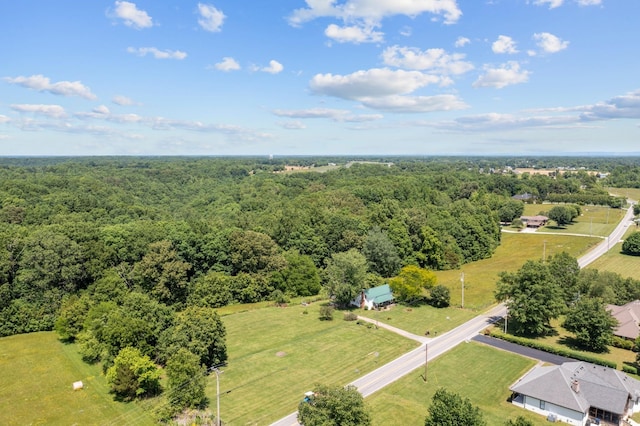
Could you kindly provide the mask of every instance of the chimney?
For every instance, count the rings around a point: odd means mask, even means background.
[[[579,393],[580,389],[579,383],[577,379],[574,379],[571,384],[571,388],[575,393]]]

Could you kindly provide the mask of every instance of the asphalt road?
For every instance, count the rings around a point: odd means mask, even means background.
[[[425,360],[430,361],[461,343],[475,338],[481,330],[505,316],[507,311],[504,305],[500,304],[483,314],[440,336],[430,339],[419,347],[382,366],[351,383],[366,397],[415,370],[425,365]],[[604,241],[578,260],[579,266],[583,268],[604,254],[619,241],[621,240],[628,227],[633,223],[633,207],[631,206],[616,228]],[[502,345],[501,349],[510,350],[533,358],[541,359],[544,355],[531,351],[526,351],[517,345]],[[273,423],[272,426],[300,426],[297,420],[297,411]],[[552,363],[563,362],[560,358],[547,361]],[[498,346],[497,342],[492,342],[494,346]]]

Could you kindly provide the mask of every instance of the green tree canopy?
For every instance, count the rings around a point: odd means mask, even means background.
[[[423,296],[423,290],[432,288],[435,284],[437,279],[435,274],[431,271],[419,267],[414,265],[409,265],[402,268],[398,276],[390,279],[389,284],[393,292],[394,296],[398,301],[407,302],[415,301]]]
[[[593,298],[583,297],[571,308],[567,314],[563,327],[567,330],[574,333],[579,344],[592,351],[597,352],[606,352],[613,338],[613,331],[618,323],[617,321],[606,308],[606,304],[601,299]]]
[[[114,364],[107,370],[106,377],[107,381],[111,386],[112,391],[118,399],[129,400],[143,396],[156,395],[160,390],[160,380],[161,372],[155,365],[148,356],[142,354],[138,349],[130,347],[124,347],[114,359]]]
[[[541,335],[551,330],[550,322],[561,314],[565,306],[562,291],[551,275],[548,266],[542,262],[529,260],[515,273],[501,272],[495,295],[497,300],[505,302],[509,310],[509,316],[514,319],[516,333],[521,334]]]
[[[325,270],[326,287],[329,295],[333,297],[336,303],[340,305],[346,305],[355,298],[359,291],[363,289],[366,277],[367,267],[367,259],[356,249],[351,249],[348,251],[333,254],[327,263]]]
[[[486,423],[479,408],[472,405],[469,399],[463,398],[457,394],[446,390],[445,388],[440,388],[435,393],[432,399],[432,403],[428,411],[428,415],[425,420],[425,426],[458,426],[462,425],[469,426],[484,426]]]
[[[188,407],[199,407],[206,402],[206,396],[205,392],[206,384],[206,368],[200,364],[199,357],[185,348],[179,348],[169,359],[165,368],[167,376],[167,398],[170,406],[173,412],[179,412]]]
[[[302,401],[298,407],[298,420],[302,426],[367,426],[371,424],[371,420],[369,412],[366,408],[362,395],[352,386],[342,387],[336,386],[316,385],[313,390],[314,394],[308,401]]]
[[[390,277],[396,274],[400,268],[401,264],[401,260],[399,256],[398,251],[385,232],[378,228],[374,228],[368,233],[364,243],[362,251],[368,262],[369,270],[378,274],[383,277]]]
[[[626,238],[622,246],[623,253],[630,255],[636,256],[640,256],[640,232],[634,232]]]

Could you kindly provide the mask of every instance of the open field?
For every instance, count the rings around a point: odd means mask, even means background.
[[[371,410],[373,425],[419,425],[424,423],[433,394],[441,387],[470,399],[473,404],[479,406],[488,425],[502,425],[508,418],[512,419],[520,415],[532,420],[537,424],[546,424],[546,419],[514,406],[506,401],[510,394],[508,387],[527,371],[536,364],[533,360],[472,342],[462,344],[428,364],[427,384],[423,380],[424,369],[418,369],[365,400]]]
[[[554,221],[550,221],[548,226],[540,228],[539,232],[566,233],[571,233],[598,236],[604,237],[612,232],[626,212],[626,209],[614,209],[604,206],[589,206],[581,206],[582,214],[571,224],[561,227],[557,227]],[[526,204],[525,207],[524,215],[536,215],[549,210],[556,204]]]
[[[607,188],[608,192],[613,195],[618,196],[623,196],[629,199],[633,200],[640,201],[640,188],[615,188],[609,187],[611,188]]]
[[[621,252],[622,248],[622,243],[618,243],[608,252],[589,265],[588,268],[595,269],[602,271],[608,271],[617,273],[626,278],[640,279],[640,256],[634,256],[626,255]],[[629,230],[626,235],[635,231],[635,227]]]
[[[451,291],[451,306],[460,306],[462,301],[461,280],[461,275],[463,271],[465,288],[464,299],[464,307],[477,310],[486,308],[495,302],[492,294],[501,271],[516,271],[523,265],[526,260],[539,260],[557,253],[564,251],[575,257],[579,257],[602,240],[596,237],[532,234],[521,234],[503,233],[501,245],[497,248],[492,258],[479,261],[464,265],[460,270],[442,271],[436,271],[438,283],[447,286]]]
[[[384,330],[344,321],[342,312],[336,312],[333,321],[319,321],[320,303],[314,303],[306,307],[299,305],[284,308],[270,307],[223,316],[228,336],[227,341],[229,363],[220,378],[221,394],[221,419],[228,425],[267,424],[296,410],[297,405],[304,393],[316,383],[343,385],[380,366],[415,347],[417,343]],[[209,379],[207,391],[211,401],[210,408],[215,412],[215,375]]]
[[[108,386],[99,366],[85,364],[78,354],[75,346],[61,343],[54,332],[42,332],[1,338],[0,341],[0,424],[5,425],[53,424],[70,425],[74,424],[83,425],[154,425],[154,420],[136,403],[116,403],[108,392]],[[84,390],[72,391],[72,383],[81,379],[84,384]]]

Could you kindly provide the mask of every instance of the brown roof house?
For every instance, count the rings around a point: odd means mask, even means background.
[[[578,426],[594,424],[622,426],[624,419],[640,411],[640,381],[614,369],[584,362],[566,362],[561,365],[551,366],[536,366],[511,386],[513,404],[527,409],[547,417],[547,420],[560,422]]]
[[[618,325],[614,331],[614,335],[625,338],[635,340],[640,334],[640,300],[635,300],[622,306],[612,305],[607,305],[607,309],[618,322]]]
[[[546,225],[549,219],[548,217],[541,215],[538,215],[534,216],[521,216],[520,218],[523,223],[525,223],[527,227],[534,228],[538,228]]]

